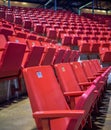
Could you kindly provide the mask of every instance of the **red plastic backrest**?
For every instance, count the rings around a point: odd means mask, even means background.
[[[0,35],[0,49],[5,49],[5,47],[7,43],[7,41],[5,35],[1,34]]]
[[[0,65],[0,72],[1,70],[0,75],[0,77],[8,76],[18,74],[19,69],[20,69],[23,57],[25,52],[26,46],[22,44],[12,43],[7,43],[6,50],[4,50],[4,51],[1,58]]]
[[[63,57],[63,61],[61,62],[65,63],[69,62],[71,53],[71,52],[70,48],[68,51],[67,49]]]
[[[40,63],[41,58],[44,51],[44,47],[42,46],[33,46],[31,50],[28,55],[27,59],[24,65],[24,67],[28,67],[35,66],[39,65]]]
[[[60,110],[69,109],[64,98],[59,85],[56,79],[55,75],[51,66],[39,66],[37,67],[32,67],[27,69],[27,68],[23,70],[23,73],[27,89],[29,97],[32,107],[33,112],[37,111],[48,110]]]
[[[56,48],[50,47],[49,46],[46,50],[46,52],[43,57],[41,64],[42,65],[51,65],[53,61],[56,50]]]
[[[95,66],[98,72],[101,70],[101,67],[98,60],[96,59],[92,59],[94,60],[91,60]]]
[[[93,75],[97,74],[97,70],[95,66],[91,60],[88,61],[88,62],[92,71]]]
[[[86,61],[82,61],[81,63],[85,73],[87,77],[93,77],[93,75],[88,62]]]
[[[80,88],[76,80],[75,76],[69,63],[60,63],[62,64],[58,64],[54,66],[55,68],[56,73],[62,88],[62,91],[65,92],[77,91],[81,89]]]
[[[72,62],[71,65],[73,71],[79,83],[86,82],[88,82],[87,78],[83,69],[80,62]]]
[[[53,64],[63,63],[62,62],[62,61],[65,51],[65,49],[58,49],[56,53],[56,56],[55,56]]]

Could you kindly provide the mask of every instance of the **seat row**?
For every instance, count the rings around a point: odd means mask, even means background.
[[[83,14],[83,16],[84,16],[91,19],[95,21],[98,21],[99,23],[103,23],[110,27],[111,27],[110,20],[111,22],[111,18],[110,15],[106,15],[98,14],[94,15],[90,14]]]
[[[23,69],[23,74],[31,105],[33,114],[37,127],[38,130],[42,129],[49,130],[54,130],[58,129],[63,130],[81,130],[83,129],[85,125],[89,125],[89,130],[92,126],[91,115],[92,111],[97,110],[97,106],[98,102],[101,97],[106,85],[106,81],[109,73],[110,73],[111,69],[111,67],[107,68],[101,68],[101,67],[97,59],[89,61],[90,60],[79,62],[64,63],[53,65],[55,66],[39,66]],[[95,67],[95,72],[94,70]]]
[[[92,30],[96,30],[98,31],[100,26],[100,31],[104,30],[108,31],[108,27],[103,24],[98,24],[97,22],[93,22],[89,19],[87,19],[82,16],[78,16],[70,12],[70,13],[66,11],[66,12],[59,11],[59,13],[57,12],[55,13],[54,11],[50,10],[45,10],[41,9],[41,10],[39,9],[35,11],[35,9],[31,9],[27,12],[26,10],[25,12],[25,9],[20,11],[20,10],[17,12],[12,12],[12,10],[10,9],[8,9],[8,13],[6,10],[6,15],[2,16],[3,15],[3,11],[4,11],[5,14],[5,11],[3,10],[1,9],[1,18],[3,18],[12,23],[14,22],[16,24],[23,25],[24,28],[29,29],[33,28],[34,31],[36,27],[36,24],[40,24],[43,28],[43,25],[47,24],[52,27],[54,23],[55,24],[57,25],[56,28],[58,25],[58,28],[65,28],[70,29],[75,28],[73,29],[77,28],[76,29],[80,27],[83,30],[88,29],[89,31]],[[89,26],[93,25],[92,26],[92,27]],[[75,20],[75,24],[74,22]],[[71,21],[68,21],[69,20]],[[86,23],[88,24],[85,24]]]
[[[56,30],[50,28],[49,30],[48,28],[48,32],[47,36],[43,36],[37,35],[33,33],[30,33],[17,27],[14,27],[5,23],[2,23],[1,32],[1,34],[4,34],[6,38],[7,41],[15,42],[19,43],[20,42],[25,43],[28,47],[27,49],[31,47],[33,43],[34,44],[38,44],[43,45],[45,43],[49,42],[56,44],[58,43],[58,39],[61,38],[62,40],[60,41],[62,45],[73,46],[78,46],[81,53],[87,53],[91,54],[94,53],[98,53],[102,62],[108,62],[107,57],[105,56],[106,58],[107,59],[101,58],[101,51],[104,56],[105,54],[106,56],[106,52],[104,51],[104,55],[102,51],[107,49],[103,49],[105,46],[105,48],[107,47],[110,52],[110,37],[104,37],[96,36],[96,37],[91,34],[90,36],[87,36],[83,34],[79,35],[71,34],[73,33],[67,34],[65,34],[67,33],[63,31],[65,30],[58,29],[58,34],[56,34]],[[41,42],[44,41],[46,42]],[[108,53],[110,53],[109,51]],[[27,39],[29,40],[26,40]],[[109,61],[110,63],[110,60]]]
[[[20,38],[27,38],[27,33],[32,32],[36,35],[39,34],[37,37],[39,38],[33,38],[36,36],[32,36],[31,40],[39,39],[37,40],[41,41],[57,43],[61,43],[60,44],[69,46],[73,47],[78,46],[80,52],[83,53],[92,54],[96,53],[100,58],[102,62],[111,62],[111,60],[108,58],[111,52],[110,51],[110,46],[111,36],[110,29],[107,25],[98,23],[98,22],[87,19],[82,16],[78,16],[70,12],[60,11],[59,10],[56,14],[55,12],[51,10],[37,9],[38,10],[32,9],[31,10],[25,9],[17,9],[21,12],[16,15],[13,13],[14,7],[11,9],[2,9],[1,7],[1,11],[3,11],[6,13],[8,13],[18,17],[18,15],[25,21],[26,21],[26,25],[27,27],[24,26],[25,29],[22,29],[22,26],[18,27],[20,26],[10,23],[10,19],[9,21],[8,19],[9,23],[4,20],[1,20],[1,26],[0,33],[4,34],[6,37],[8,41],[17,42],[21,41],[25,43],[26,41]],[[30,46],[32,41],[28,41],[31,43],[26,43],[29,48]],[[32,26],[33,26],[33,30],[27,30]],[[27,23],[29,21],[34,24],[32,25]],[[61,20],[59,19],[64,16],[65,17]],[[68,22],[68,20],[72,21],[73,22]],[[36,41],[32,42],[33,43],[37,43]],[[106,48],[107,45],[108,51]],[[69,14],[69,18],[67,17]],[[17,22],[20,23],[20,22],[21,21]],[[43,43],[44,42],[40,43],[43,44]]]
[[[0,54],[0,80],[7,80],[16,79],[16,77],[18,81],[20,81],[20,79],[21,75],[21,71],[23,68],[35,66],[42,65],[51,65],[59,63],[64,63],[73,61],[77,61],[79,57],[79,52],[71,49],[60,46],[47,46],[33,45],[28,52],[27,50],[26,52],[26,45],[22,43],[8,42],[6,42],[4,46],[5,47],[1,49]],[[20,82],[19,83],[19,85],[17,91],[21,91],[21,86]],[[2,43],[2,38],[1,41]]]

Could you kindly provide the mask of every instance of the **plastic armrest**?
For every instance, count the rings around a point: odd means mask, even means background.
[[[106,70],[100,70],[96,73],[102,73]]]
[[[69,117],[74,117],[75,118],[79,116],[81,116],[86,112],[83,110],[55,110],[53,111],[38,111],[34,113],[33,112],[33,117],[36,118],[47,119],[45,118],[52,119],[56,118]]]
[[[98,74],[94,74],[94,76],[100,76],[102,74],[100,73],[96,73]]]
[[[84,83],[79,83],[80,86],[88,86],[92,84],[92,82],[82,82]]]
[[[93,80],[97,77],[88,77],[88,80]]]
[[[75,97],[80,96],[85,92],[83,91],[75,91],[71,92],[64,92],[64,96],[74,96]]]

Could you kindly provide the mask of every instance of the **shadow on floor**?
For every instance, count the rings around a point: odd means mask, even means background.
[[[0,104],[0,110],[3,110],[4,108],[8,108],[10,105],[15,104],[27,98],[27,94],[26,94],[24,95],[23,95],[18,98],[13,98],[8,101],[6,101]]]
[[[33,130],[37,130],[37,128],[32,128],[34,129],[30,129]]]

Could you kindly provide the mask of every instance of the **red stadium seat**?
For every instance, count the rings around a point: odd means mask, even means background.
[[[2,34],[0,34],[0,51],[5,49],[6,43],[7,45],[7,40],[5,36]]]
[[[25,53],[24,58],[22,64],[22,66],[23,68],[35,66],[39,65],[44,51],[44,47],[42,46],[33,45],[30,49],[30,52]]]
[[[92,85],[89,90],[86,91],[80,98],[80,99],[75,107],[75,110],[70,110],[70,109],[67,104],[62,93],[60,89],[60,87],[55,77],[53,69],[52,70],[51,66],[38,66],[40,67],[35,67],[24,69],[23,72],[24,77],[28,93],[30,101],[32,107],[33,115],[34,119],[35,119],[38,130],[42,128],[48,130],[58,130],[78,130],[83,128],[87,121],[88,121],[89,124],[91,124],[90,116],[91,110],[92,112],[93,105],[95,102],[96,97],[95,90],[96,85]],[[47,81],[47,86],[49,87],[46,87],[46,83]],[[78,110],[79,108],[79,112]],[[85,114],[84,112],[85,110]]]
[[[91,85],[92,82],[89,82],[85,73],[80,62],[72,62],[70,63],[73,71],[79,84],[81,87],[82,88],[86,87],[86,88],[90,85]]]
[[[54,65],[56,73],[57,76],[63,92],[65,96],[65,93],[70,92],[74,93],[73,94],[73,98],[75,97],[75,101],[74,98],[73,101],[70,105],[72,105],[72,104],[74,105],[70,107],[74,107],[74,106],[77,102],[78,101],[78,97],[83,93],[82,90],[86,90],[85,85],[84,88],[80,87],[73,72],[71,67],[69,63],[60,63],[62,64],[58,64]]]
[[[23,26],[26,30],[27,29],[31,30],[32,24],[30,20],[26,19],[27,20],[23,20]]]
[[[22,17],[20,16],[14,16],[14,23],[18,25],[22,25],[23,24]]]
[[[97,77],[95,76],[94,76],[89,64],[87,60],[85,60],[81,62],[83,68],[88,80],[91,81],[92,81]]]
[[[48,34],[46,34],[48,38],[53,39],[57,40],[55,39],[57,39],[57,35],[56,30],[52,28],[48,28],[46,32]]]
[[[32,40],[37,40],[37,35],[32,33],[28,33],[27,35],[27,39]]]
[[[99,51],[100,58],[101,62],[106,63],[111,63],[111,59],[108,57],[111,57],[111,51],[109,50],[107,49],[109,48],[101,48]]]
[[[4,10],[0,10],[0,17],[1,19],[5,19],[5,11]]]
[[[20,70],[22,61],[25,51],[26,46],[22,44],[12,43],[7,43],[6,46],[6,48],[1,55],[0,66],[0,78],[2,79],[6,78],[15,77],[19,75],[20,74]]]
[[[62,63],[63,57],[66,51],[65,49],[60,48],[58,49],[57,50],[56,55],[55,55],[53,63],[54,64]]]
[[[71,54],[69,58],[69,62],[72,62],[77,61],[79,56],[77,56],[77,50],[73,50],[72,49]]]
[[[7,40],[8,40],[8,36],[12,36],[14,31],[15,30],[5,27],[0,27],[0,34],[4,34]]]
[[[8,22],[13,23],[14,21],[14,17],[13,13],[10,13],[6,12],[5,14],[5,18]]]
[[[62,61],[64,63],[66,63],[70,61],[71,50],[69,49],[67,49],[64,54]]]
[[[107,69],[109,68],[105,67],[102,67],[102,66],[99,61],[99,59],[92,59],[92,60],[96,67],[98,71],[99,72],[103,72]]]
[[[70,46],[72,42],[72,37],[71,36],[67,34],[63,34],[61,38],[62,38],[62,42],[61,40],[62,45],[69,45]]]
[[[38,34],[43,34],[43,28],[42,24],[34,24],[34,32],[36,32]]]
[[[42,58],[41,65],[52,65],[53,64],[53,60],[56,52],[56,48],[52,47],[46,47],[45,51]]]
[[[78,40],[79,51],[82,53],[90,53],[90,48],[91,44],[85,40],[80,40],[79,42]]]

